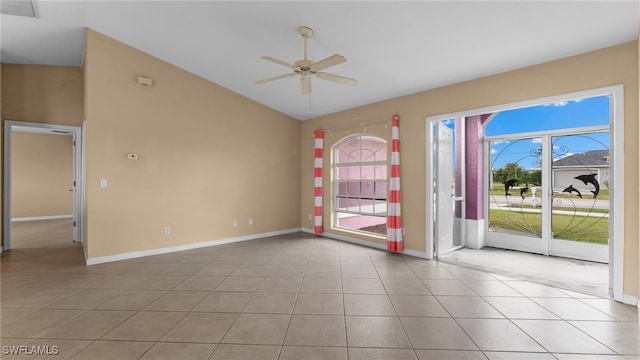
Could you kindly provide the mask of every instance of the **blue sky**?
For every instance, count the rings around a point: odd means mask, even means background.
[[[496,115],[485,128],[486,135],[490,136],[563,129],[570,128],[604,125],[609,123],[609,97],[605,96],[549,104],[501,112]],[[535,151],[539,146],[539,139],[529,139],[515,142],[498,142],[492,146],[492,161],[494,169],[501,168],[506,162],[520,162],[523,168],[531,169],[539,166],[535,160]],[[592,150],[604,150],[609,148],[609,132],[558,138],[554,143],[554,159],[560,158]]]

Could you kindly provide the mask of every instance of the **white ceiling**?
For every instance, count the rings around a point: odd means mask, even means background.
[[[85,26],[91,28],[300,120],[307,119],[383,100],[506,71],[618,44],[638,39],[639,1],[389,1],[357,1],[353,2],[321,1],[256,1],[61,1],[39,0],[37,4],[40,15],[38,19],[7,15],[1,15],[1,61],[7,63],[81,66]],[[300,26],[310,26],[315,32],[309,43],[309,58],[316,61],[336,53],[345,56],[348,61],[324,71],[360,80],[357,86],[351,87],[313,78],[311,101],[312,113],[308,113],[308,97],[300,95],[299,78],[290,78],[255,86],[252,81],[287,73],[287,68],[259,59],[265,54],[291,63],[302,58],[303,41],[296,29]]]

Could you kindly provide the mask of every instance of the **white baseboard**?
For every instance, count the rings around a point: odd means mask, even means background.
[[[322,232],[321,236],[333,239],[347,242],[355,244],[378,249],[383,250],[387,250],[386,244],[382,244],[374,242],[346,236],[342,235],[325,232]],[[400,253],[407,255],[420,258],[426,259],[426,253],[414,250],[405,249]],[[314,234],[314,230],[309,228],[305,228],[303,227],[301,231]]]
[[[13,218],[12,217],[11,222],[36,221],[43,220],[51,220],[60,219],[73,218],[73,217],[72,213],[68,215],[57,215],[47,216],[29,217]]]
[[[248,235],[201,242],[175,246],[124,253],[99,257],[86,258],[86,265],[92,265],[130,259],[138,258],[148,256],[164,254],[200,248],[220,245],[257,239],[298,232],[302,230],[299,228],[293,228],[284,230]]]
[[[640,303],[638,302],[638,298],[637,296],[629,295],[623,295],[622,302],[629,305],[635,306],[639,308],[640,308]]]

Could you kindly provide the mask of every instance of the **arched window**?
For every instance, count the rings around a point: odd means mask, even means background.
[[[334,226],[343,229],[386,235],[387,215],[387,142],[380,138],[368,135],[353,135],[336,144],[333,149],[334,159]]]

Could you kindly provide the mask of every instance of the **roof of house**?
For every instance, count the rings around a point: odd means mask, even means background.
[[[609,150],[592,150],[584,153],[578,154],[574,154],[554,161],[552,166],[609,166]]]

